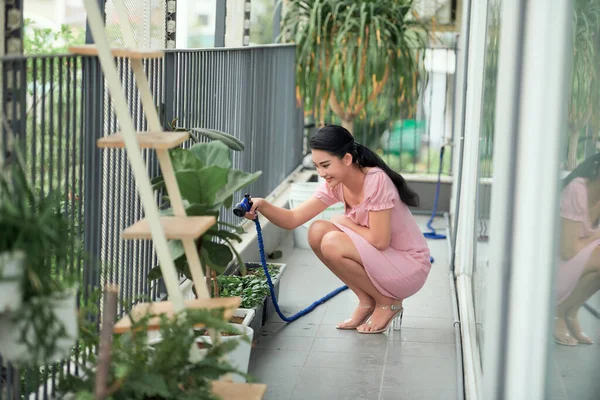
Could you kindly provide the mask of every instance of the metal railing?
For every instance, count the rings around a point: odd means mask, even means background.
[[[34,185],[43,193],[49,190],[59,190],[74,227],[78,229],[79,236],[73,246],[83,246],[87,258],[72,257],[69,267],[79,272],[83,302],[87,301],[90,287],[99,287],[104,281],[119,284],[121,299],[133,299],[140,295],[156,299],[160,294],[160,282],[151,284],[146,278],[148,271],[157,264],[151,241],[123,241],[120,236],[122,230],[144,215],[125,152],[121,150],[101,150],[96,147],[96,139],[119,130],[110,97],[104,87],[104,78],[97,58],[66,55],[1,57],[3,110],[11,129],[24,146],[29,174]],[[167,51],[164,59],[146,61],[146,72],[164,123],[178,117],[178,125],[185,128],[202,127],[222,130],[234,135],[247,145],[244,152],[234,152],[233,167],[249,171],[263,170],[263,176],[246,190],[257,196],[265,196],[302,162],[302,111],[295,106],[295,47],[274,45],[236,49],[180,50]],[[19,371],[3,363],[0,354],[0,400],[24,397],[28,391],[37,391],[34,398],[47,397],[56,378],[57,366],[37,371]],[[137,129],[145,130],[146,124],[127,60],[116,59]],[[153,151],[143,150],[150,176],[156,176],[160,171]],[[7,132],[3,130],[0,151],[6,154]],[[224,219],[236,223],[241,222],[225,212]]]

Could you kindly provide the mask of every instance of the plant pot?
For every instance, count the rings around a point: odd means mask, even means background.
[[[275,313],[275,309],[272,297],[268,296],[263,300],[262,312],[260,312],[261,321],[261,325],[265,325],[267,320]],[[271,277],[276,298],[279,300],[279,292],[281,280],[286,267],[286,263],[270,263],[269,261],[268,265],[271,265],[279,269],[279,271],[277,275]],[[246,263],[246,267],[248,272],[258,269],[262,270],[262,263]],[[259,314],[257,310],[257,316]]]
[[[29,365],[34,364],[39,365],[56,362],[68,357],[78,337],[78,327],[76,295],[70,290],[52,296],[35,298],[28,303],[24,303],[20,310],[0,316],[0,353],[5,361],[18,365]],[[52,314],[55,321],[52,326],[54,330],[59,326],[64,327],[64,334],[53,338],[48,337],[47,326],[39,326],[44,323],[44,317],[40,320],[32,310],[38,309],[40,307]],[[23,332],[35,350],[37,355],[33,353],[26,343],[22,341]],[[30,318],[21,318],[15,323],[12,319],[18,315],[22,316],[24,312],[28,314],[32,313]],[[52,347],[48,348],[42,343],[54,343]],[[38,324],[38,329],[31,325],[32,321]]]
[[[18,310],[22,304],[22,277],[23,277],[25,254],[21,251],[5,252],[0,254],[0,314]]]
[[[250,326],[251,322],[255,319],[256,311],[253,309],[238,308],[234,313],[232,317],[229,322],[231,323],[238,324],[246,326]]]
[[[221,341],[226,342],[232,340],[238,340],[239,342],[235,349],[224,356],[225,360],[235,368],[247,374],[248,369],[254,332],[251,327],[239,324],[230,324],[240,333],[239,335],[221,336]],[[196,343],[201,347],[203,343],[213,344],[210,336],[207,335],[197,338]],[[236,374],[229,377],[235,382],[246,382],[246,378]],[[250,341],[241,340],[242,335],[247,336]],[[201,348],[200,352],[205,354],[206,350]]]

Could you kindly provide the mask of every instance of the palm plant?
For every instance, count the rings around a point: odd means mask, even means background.
[[[300,101],[304,101],[306,109],[314,111],[316,119],[322,123],[330,109],[341,119],[342,125],[352,132],[355,119],[366,115],[367,107],[382,101],[389,115],[408,118],[415,112],[414,105],[418,96],[418,73],[419,59],[427,37],[426,25],[417,19],[413,7],[414,0],[286,0],[284,4],[280,41],[297,43],[297,94]]]
[[[571,71],[570,98],[569,107],[569,136],[567,162],[566,169],[573,169],[584,155],[579,153],[579,138],[582,131],[586,129],[587,136],[591,136],[596,141],[600,130],[600,119],[597,111],[600,106],[600,53],[598,49],[600,45],[600,4],[595,0],[576,0],[574,4],[574,18],[572,35],[573,45],[573,57]]]

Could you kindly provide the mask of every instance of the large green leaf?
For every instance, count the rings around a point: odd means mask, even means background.
[[[190,148],[190,152],[206,166],[217,166],[229,169],[232,167],[230,150],[223,142],[217,141],[206,143],[200,143],[196,144]]]
[[[222,273],[233,259],[233,255],[229,247],[220,243],[216,243],[203,239],[202,242],[201,256],[203,260],[210,268],[218,273]]]
[[[251,174],[240,170],[230,170],[228,175],[227,182],[226,186],[220,189],[215,198],[215,202],[219,203],[224,202],[230,197],[237,191],[248,185],[253,183],[259,178],[263,171],[259,171]]]
[[[244,144],[240,140],[233,136],[224,132],[216,130],[201,128],[192,128],[191,131],[211,139],[221,141],[231,149],[235,151],[240,151],[244,150]]]
[[[171,158],[173,166],[175,171],[191,169],[201,169],[207,165],[202,162],[202,160],[197,157],[189,150],[181,148],[177,148],[170,151]]]
[[[215,195],[227,187],[228,175],[228,170],[217,166],[211,166],[196,170],[184,170],[176,172],[176,176],[182,196],[191,203],[205,204],[210,205],[224,201],[222,200],[215,201]]]

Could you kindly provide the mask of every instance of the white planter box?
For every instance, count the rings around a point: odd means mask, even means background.
[[[240,334],[239,336],[221,336],[221,340],[225,342],[233,340],[238,340],[239,342],[235,349],[224,356],[226,361],[234,367],[242,372],[247,373],[249,364],[252,342],[254,333],[253,329],[248,326],[237,324],[229,324],[235,327]],[[197,339],[197,343],[205,343],[212,344],[212,339],[208,336],[203,336]],[[229,377],[233,382],[246,382],[245,378],[237,374]],[[241,340],[242,335],[248,336],[249,342]],[[201,354],[207,351],[205,350],[201,350]]]
[[[70,291],[69,292],[51,297],[34,299],[38,304],[42,304],[46,303],[50,305],[55,317],[65,330],[65,335],[56,339],[55,348],[50,354],[40,353],[41,360],[34,360],[26,344],[22,342],[21,335],[26,321],[15,324],[11,321],[15,313],[6,313],[0,317],[0,353],[5,361],[11,362],[17,365],[33,362],[39,362],[50,363],[59,361],[69,356],[70,352],[78,337],[78,326],[76,298],[75,294]],[[26,333],[29,342],[35,346],[39,341],[40,334],[30,325]],[[24,303],[23,307],[29,306]]]
[[[24,269],[24,264],[25,254],[21,251],[7,252],[0,254],[0,314],[14,311],[19,309],[22,304],[22,280]]]
[[[256,310],[252,309],[239,308],[234,312],[233,316],[236,317],[242,317],[244,318],[242,322],[241,321],[241,325],[246,326],[250,326],[250,324],[254,318],[255,316],[255,311]]]

